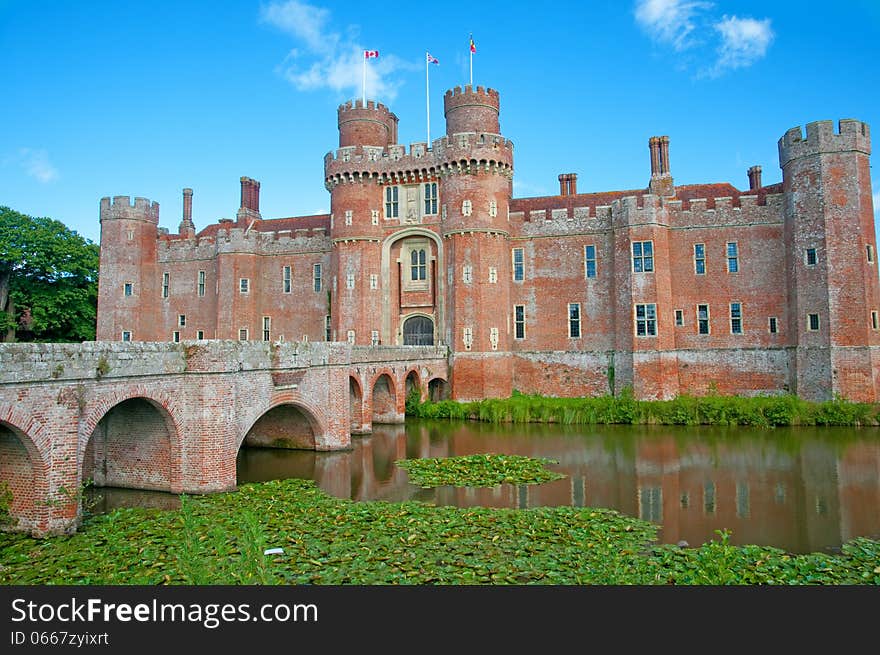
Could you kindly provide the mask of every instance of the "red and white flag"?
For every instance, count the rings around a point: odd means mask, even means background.
[[[364,53],[364,58],[367,59],[374,58],[378,58],[379,54],[379,50],[365,50]]]
[[[430,53],[426,53],[427,55],[427,63],[439,64],[439,60],[431,55]]]

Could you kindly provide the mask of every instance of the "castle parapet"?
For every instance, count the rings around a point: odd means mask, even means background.
[[[464,132],[477,132],[500,133],[499,115],[500,107],[500,100],[498,92],[494,89],[477,86],[475,90],[470,84],[463,87],[456,87],[447,91],[444,97],[444,111],[446,119],[448,135]]]
[[[834,123],[829,120],[812,122],[806,125],[806,138],[800,126],[789,129],[778,142],[780,164],[783,168],[794,159],[814,154],[855,151],[871,155],[870,128],[866,123],[852,119],[841,119],[838,123],[838,129],[835,133]]]
[[[158,225],[159,219],[159,203],[142,197],[135,197],[133,203],[130,196],[115,196],[102,198],[100,202],[100,221],[106,220],[121,219],[147,221]]]
[[[357,145],[368,145],[384,147],[397,143],[397,134],[398,118],[383,104],[368,100],[365,106],[361,99],[347,102],[338,107],[339,146],[343,147]]]

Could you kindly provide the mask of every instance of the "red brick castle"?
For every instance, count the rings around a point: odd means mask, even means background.
[[[760,166],[750,167],[748,191],[723,183],[676,186],[671,173],[668,136],[650,138],[650,179],[645,189],[578,194],[576,174],[559,175],[559,196],[512,198],[513,144],[500,134],[498,92],[468,85],[445,93],[446,135],[432,143],[397,144],[397,117],[382,104],[349,102],[338,108],[339,148],[324,157],[325,185],[331,196],[330,215],[264,219],[259,210],[259,181],[241,177],[241,204],[235,220],[223,219],[196,232],[192,219],[192,189],[183,189],[183,215],[177,235],[160,228],[158,203],[122,196],[100,200],[101,249],[97,339],[102,340],[168,341],[206,339],[347,341],[362,345],[445,344],[448,348],[453,399],[509,396],[514,389],[553,395],[596,395],[630,386],[639,398],[669,398],[682,393],[795,393],[814,400],[840,395],[853,400],[877,401],[880,388],[880,299],[869,162],[869,126],[856,120],[822,121],[789,130],[778,143],[783,183],[763,187]]]

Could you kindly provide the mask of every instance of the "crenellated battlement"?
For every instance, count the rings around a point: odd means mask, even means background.
[[[237,227],[218,230],[215,234],[183,240],[160,241],[158,247],[158,261],[163,262],[211,259],[221,253],[248,253],[258,255],[289,255],[310,252],[320,252],[329,251],[331,244],[327,229],[320,227],[289,229],[266,232]]]
[[[468,85],[463,87],[456,87],[446,92],[444,99],[444,110],[447,127],[447,135],[468,132],[500,133],[499,117],[500,107],[500,98],[497,91],[479,86],[475,89]]]
[[[329,189],[336,184],[369,180],[381,183],[409,180],[419,181],[432,177],[458,173],[463,168],[470,168],[474,164],[488,172],[502,172],[507,175],[512,175],[513,157],[513,142],[498,134],[480,133],[459,133],[434,140],[430,150],[424,142],[410,144],[409,149],[402,145],[392,145],[385,148],[370,146],[346,146],[324,156],[325,186]]]
[[[370,101],[354,100],[338,106],[339,145],[343,147],[364,145],[384,147],[397,143],[397,133],[398,117],[383,104]]]
[[[500,97],[498,91],[494,89],[477,86],[475,90],[470,84],[463,86],[457,86],[446,91],[444,98],[446,106],[449,107],[451,103],[456,104],[475,100],[479,100],[484,103],[489,103],[497,108],[500,103]]]
[[[833,121],[827,120],[812,122],[806,125],[806,137],[801,126],[790,128],[778,142],[780,164],[783,168],[794,159],[814,154],[855,151],[871,155],[870,128],[866,123],[852,119],[840,119],[836,132]]]
[[[133,203],[130,196],[115,196],[102,198],[100,202],[100,221],[117,219],[149,221],[158,225],[159,219],[159,203],[142,197],[135,197]]]
[[[357,99],[355,100],[350,100],[338,106],[338,112],[340,115],[351,110],[365,109],[369,111],[376,111],[380,113],[390,114],[392,113],[387,106],[382,103],[377,103],[373,100],[367,100],[366,107],[361,99]]]

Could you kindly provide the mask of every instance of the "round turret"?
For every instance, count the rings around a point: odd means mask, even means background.
[[[373,101],[368,101],[365,108],[361,100],[348,102],[338,107],[339,147],[356,146],[376,146],[384,148],[390,145],[396,144],[398,119],[384,104],[377,104]]]
[[[499,114],[500,106],[499,95],[497,91],[479,86],[475,90],[469,85],[448,90],[444,97],[444,109],[448,135],[467,132],[500,134]]]

